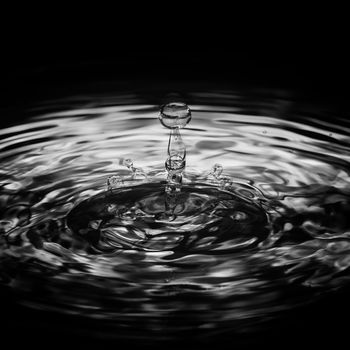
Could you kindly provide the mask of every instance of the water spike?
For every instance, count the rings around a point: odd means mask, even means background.
[[[186,155],[186,147],[182,139],[179,128],[173,128],[175,129],[171,129],[168,145],[168,155],[169,157],[174,156],[176,156],[184,159]]]
[[[183,141],[180,133],[180,129],[186,126],[191,119],[191,113],[189,107],[184,103],[175,102],[164,105],[161,109],[159,119],[162,125],[170,129],[171,129],[169,137],[167,152],[168,156],[165,162],[165,167],[168,174],[167,177],[167,184],[165,188],[166,195],[165,202],[166,211],[165,215],[170,221],[175,219],[177,217],[174,213],[179,201],[179,195],[181,191],[182,183],[182,173],[185,168],[186,162],[186,147]]]
[[[186,164],[186,147],[183,141],[180,133],[180,129],[186,126],[191,121],[191,112],[189,108],[185,103],[174,102],[162,106],[159,117],[161,124],[167,128],[171,129],[169,137],[168,148],[167,150],[168,156],[165,163],[165,167],[168,173],[167,180],[168,182],[166,192],[176,191],[180,191],[182,180],[182,173]]]

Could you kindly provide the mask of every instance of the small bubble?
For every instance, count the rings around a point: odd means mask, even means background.
[[[263,130],[263,134],[266,134],[268,132],[265,130]]]

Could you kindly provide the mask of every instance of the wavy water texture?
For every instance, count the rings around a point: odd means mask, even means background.
[[[350,124],[347,120],[328,115],[326,111],[298,108],[284,97],[269,99],[222,92],[190,94],[192,122],[182,133],[187,150],[187,166],[184,173],[183,190],[175,211],[176,218],[171,220],[163,216],[165,210],[164,183],[166,176],[164,168],[169,133],[157,122],[158,106],[141,103],[141,99],[132,96],[109,103],[94,96],[81,100],[59,101],[36,107],[27,122],[0,130],[0,286],[16,292],[17,302],[28,307],[97,319],[119,330],[119,335],[147,338],[157,334],[170,338],[179,333],[216,331],[274,316],[284,310],[307,303],[349,283],[350,251]],[[148,175],[146,179],[130,179],[130,171],[122,163],[129,157]],[[121,186],[107,192],[106,179],[112,176],[125,179]],[[210,177],[211,167],[219,162],[224,170],[220,178]]]

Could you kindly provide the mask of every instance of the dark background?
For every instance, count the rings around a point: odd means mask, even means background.
[[[87,27],[67,28],[64,19],[50,26],[50,17],[43,23],[31,19],[18,29],[15,24],[2,30],[0,73],[0,112],[1,126],[19,122],[25,117],[25,108],[42,99],[61,97],[74,93],[102,92],[106,86],[112,86],[115,91],[132,91],[137,87],[140,92],[148,92],[156,85],[157,94],[174,90],[182,92],[199,89],[234,89],[255,87],[292,90],[299,99],[310,103],[331,105],[337,113],[348,114],[349,85],[350,72],[347,33],[345,29],[331,26],[326,20],[323,27],[313,27],[311,22],[307,31],[300,28],[296,17],[293,21],[295,25],[284,32],[278,24],[266,33],[260,25],[249,31],[251,20],[238,30],[223,18],[226,25],[215,31],[216,24],[207,21],[207,28],[200,26],[186,27],[191,18],[187,16],[179,37],[177,30],[180,24],[158,19],[158,27],[151,31],[146,30],[146,25],[134,28],[137,19],[131,18],[131,25],[96,29],[100,22],[91,21]],[[230,335],[214,337],[210,342],[211,346],[235,347],[239,345],[300,346],[340,345],[347,340],[347,319],[350,311],[349,290],[345,289],[342,293],[330,296],[325,300],[303,310],[295,310],[277,324],[272,322],[268,328],[252,336],[247,335],[232,339]],[[12,295],[1,291],[2,329],[2,339],[11,340],[14,345],[24,342],[45,346],[51,341],[63,346],[79,343],[84,347],[100,347],[104,339],[90,339],[90,330],[100,325],[54,315],[46,315],[44,321],[41,314],[13,306]],[[105,339],[106,344],[125,349],[130,343],[123,341],[117,342]],[[77,321],[87,329],[85,333],[73,334]],[[179,340],[180,345],[198,345]],[[165,30],[170,26],[174,29],[170,34]],[[208,342],[204,340],[198,344],[203,347]]]
[[[12,113],[14,108],[24,107],[36,100],[61,96],[73,92],[98,92],[103,90],[103,84],[111,84],[115,90],[124,91],[138,88],[144,92],[157,85],[167,91],[184,91],[205,86],[205,90],[231,89],[255,87],[293,90],[302,99],[315,103],[330,103],[343,112],[347,107],[350,75],[348,45],[348,27],[340,9],[335,13],[328,8],[320,15],[320,6],[308,13],[304,7],[295,13],[289,7],[278,13],[271,12],[268,16],[259,10],[242,13],[230,7],[218,9],[208,6],[206,16],[201,13],[179,5],[170,11],[162,7],[158,8],[159,12],[151,14],[141,7],[137,13],[119,9],[111,10],[111,16],[106,15],[108,10],[102,15],[98,11],[92,16],[84,16],[84,12],[75,12],[65,8],[63,16],[56,7],[48,14],[22,13],[21,17],[2,23],[0,50],[0,107],[6,108],[8,119],[20,118],[16,112]]]

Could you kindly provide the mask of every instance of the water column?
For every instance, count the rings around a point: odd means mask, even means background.
[[[169,218],[174,217],[174,212],[178,202],[179,193],[181,192],[182,178],[182,172],[184,171],[186,163],[186,148],[180,133],[180,129],[185,127],[191,121],[191,112],[189,108],[185,103],[175,102],[162,106],[159,116],[159,119],[162,125],[170,129],[170,132],[167,152],[168,156],[165,162],[165,167],[167,171],[167,183],[165,188],[166,196],[165,202],[166,212]]]

